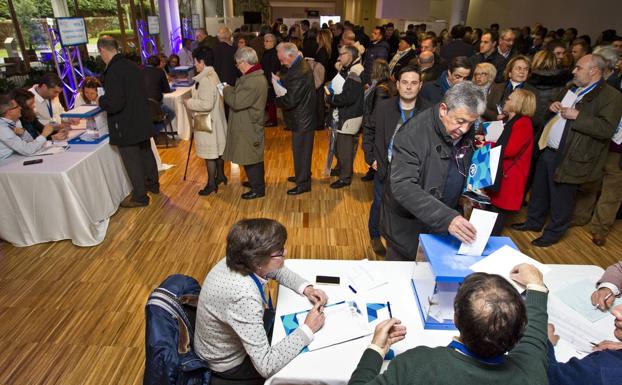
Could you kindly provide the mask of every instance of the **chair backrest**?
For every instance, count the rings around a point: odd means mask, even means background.
[[[163,110],[162,111],[161,103],[151,98],[148,99],[149,103],[149,106],[151,119],[153,123],[162,123],[165,119],[166,116]]]
[[[210,379],[210,373],[207,363],[196,355],[193,349],[194,325],[194,317],[200,289],[200,285],[194,278],[183,275],[171,275],[152,292],[145,307],[146,329],[146,346],[145,367],[143,385],[209,385]]]

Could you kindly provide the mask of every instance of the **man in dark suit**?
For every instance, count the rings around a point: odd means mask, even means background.
[[[472,69],[470,62],[467,57],[460,56],[454,58],[451,63],[448,70],[443,72],[434,82],[430,82],[424,83],[421,93],[422,96],[431,103],[435,104],[440,102],[447,91],[453,86],[466,80],[470,77]]]
[[[413,46],[416,40],[413,36],[409,35],[404,35],[399,38],[399,43],[397,52],[394,54],[389,63],[389,67],[391,71],[391,75],[395,77],[402,67],[408,65],[411,60],[416,59],[416,52]]]
[[[150,117],[147,92],[144,79],[137,65],[124,57],[119,52],[117,42],[111,36],[101,36],[98,41],[97,45],[99,53],[106,66],[103,85],[106,94],[98,98],[98,105],[107,112],[110,137],[110,144],[117,146],[128,175],[133,187],[133,192],[121,203],[121,207],[134,207],[145,206],[149,204],[149,198],[146,193],[147,190],[155,194],[159,193],[159,178],[156,162],[151,147],[150,138],[153,132],[153,126]]]
[[[479,52],[470,57],[470,59],[473,69],[480,63],[485,62],[493,64],[497,71],[495,82],[500,83],[504,81],[503,72],[507,63],[507,59],[500,54],[497,49],[498,33],[491,31],[485,31],[481,38],[479,48]]]
[[[148,98],[160,103],[161,109],[167,116],[171,120],[175,118],[176,112],[162,103],[164,93],[170,93],[171,91],[165,71],[158,66],[160,59],[159,57],[154,55],[148,58],[145,66],[142,71],[147,91]],[[162,127],[156,127],[158,132]]]
[[[448,62],[439,55],[438,41],[434,36],[429,36],[421,40],[421,52],[426,52],[426,51],[434,53],[434,63],[433,72],[439,74],[448,68]]]
[[[214,55],[214,68],[221,82],[225,82],[234,87],[237,79],[240,75],[240,73],[236,67],[234,57],[236,50],[232,45],[233,41],[232,37],[232,33],[230,29],[224,26],[219,28],[218,35],[217,33],[218,43],[213,47]]]
[[[463,40],[466,32],[464,25],[459,24],[454,26],[451,30],[451,34],[452,40],[447,44],[442,47],[440,54],[448,63],[452,61],[454,57],[463,56],[469,57],[474,54],[474,50],[472,45],[468,43]]]
[[[379,212],[382,201],[382,194],[388,165],[387,152],[397,127],[402,125],[409,119],[431,106],[429,102],[418,96],[422,86],[421,75],[415,66],[408,65],[401,68],[396,75],[396,79],[399,96],[379,101],[377,107],[365,122],[363,129],[363,148],[366,162],[376,171],[374,178],[374,198],[370,210],[368,225],[372,248],[377,255],[385,255],[386,250],[380,239],[379,220]]]

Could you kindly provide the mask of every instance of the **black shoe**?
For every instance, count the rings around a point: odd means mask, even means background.
[[[534,246],[541,247],[547,247],[555,244],[559,241],[558,240],[546,239],[544,237],[540,237],[535,239],[531,242]]]
[[[258,192],[250,191],[241,195],[241,198],[247,200],[249,200],[263,197],[265,196],[265,192]]]
[[[297,195],[311,191],[311,189],[310,187],[304,188],[300,186],[297,186],[287,191],[287,194],[290,195]]]
[[[242,186],[247,188],[251,188],[250,182],[248,181],[244,181],[243,183],[242,181]]]
[[[291,128],[290,128],[286,126],[283,128],[285,131],[291,131]]]
[[[339,172],[340,174],[339,170],[335,169],[331,169],[330,174],[330,176],[339,176]]]
[[[530,231],[537,232],[541,231],[541,228],[539,228],[532,226],[527,225],[527,222],[524,222],[520,223],[515,223],[511,225],[511,228],[515,230],[522,231]]]
[[[369,168],[368,172],[362,177],[361,178],[362,181],[373,181],[375,173],[375,170],[371,168]]]
[[[218,191],[218,187],[217,185],[209,186],[211,185],[206,185],[205,188],[199,191],[198,194],[202,196],[207,196]]]
[[[157,186],[148,186],[147,189],[150,192],[154,194],[158,194],[160,193],[160,189],[158,184]]]
[[[215,178],[216,185],[224,184],[226,186],[228,182],[228,179],[224,176],[220,177]]]
[[[295,183],[296,178],[294,177],[296,176],[291,176],[287,178],[287,181],[293,183]]]
[[[337,189],[345,187],[350,185],[350,182],[346,182],[346,181],[340,179],[330,184],[330,188]]]

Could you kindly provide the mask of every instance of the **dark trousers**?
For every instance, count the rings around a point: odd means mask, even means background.
[[[545,240],[558,241],[568,229],[573,214],[575,202],[575,194],[577,190],[577,184],[572,184],[558,183],[554,182],[554,175],[556,166],[555,161],[556,153],[549,149],[545,149],[538,159],[534,176],[531,196],[528,208],[527,226],[541,229],[544,226],[547,214],[550,209],[550,221],[544,230],[542,236]]]
[[[277,124],[277,110],[276,105],[274,100],[268,100],[266,106],[268,118],[268,122],[272,123]]]
[[[311,184],[311,173],[312,157],[314,138],[314,131],[292,131],[292,146],[295,180],[296,185],[305,188],[310,188]]]
[[[337,133],[336,146],[335,152],[337,159],[337,169],[339,172],[340,179],[348,183],[351,182],[353,171],[353,164],[358,144],[358,135],[350,135]]]
[[[324,90],[321,86],[316,92],[316,117],[317,121],[316,128],[317,130],[321,130],[325,128],[325,113],[326,109],[324,97]]]
[[[368,225],[368,227],[370,238],[375,239],[380,237],[379,223],[380,217],[380,206],[382,203],[382,194],[384,186],[384,182],[379,178],[377,172],[374,176],[374,196],[370,210]]]
[[[257,371],[253,365],[249,356],[246,356],[245,360],[238,366],[223,372],[212,372],[210,384],[214,385],[264,385],[265,380]]]
[[[387,242],[387,249],[385,257],[385,261],[414,261],[415,257],[410,258],[402,254],[393,246],[391,242]],[[419,234],[413,234],[414,237],[415,235],[418,239]]]
[[[259,193],[265,193],[265,187],[264,172],[265,174],[264,166],[264,162],[259,162],[259,163],[248,165],[244,165],[245,173],[246,173],[251,187],[251,191]]]
[[[128,176],[131,182],[133,189],[132,196],[132,200],[143,203],[148,203],[149,199],[146,193],[147,188],[159,188],[159,176],[156,162],[151,147],[151,142],[148,140],[137,144],[126,146],[118,146],[119,152]]]

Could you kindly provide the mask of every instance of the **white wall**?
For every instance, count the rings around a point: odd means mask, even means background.
[[[551,29],[575,27],[579,30],[579,34],[589,34],[594,41],[602,30],[613,28],[617,30],[618,34],[622,34],[622,0],[593,0],[589,1],[581,0],[471,0],[466,24],[475,27],[488,27],[491,23],[498,22],[502,28],[529,25],[539,22]],[[450,7],[452,2],[444,2]]]

